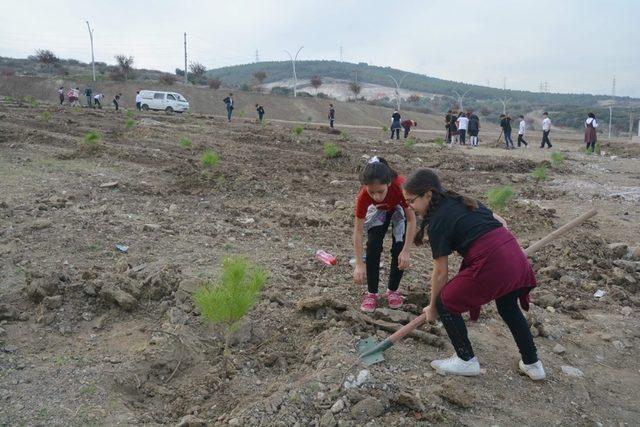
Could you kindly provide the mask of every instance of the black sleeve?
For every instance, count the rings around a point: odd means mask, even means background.
[[[447,229],[446,225],[441,222],[438,222],[429,227],[428,233],[430,246],[431,246],[433,260],[441,257],[450,255],[453,251],[450,243],[451,237],[451,232]]]

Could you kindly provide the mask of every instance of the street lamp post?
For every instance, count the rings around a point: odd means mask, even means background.
[[[463,112],[464,111],[462,102],[467,93],[472,89],[469,89],[466,91],[461,95],[455,90],[452,91],[456,94],[456,95],[458,98],[458,104],[461,112]]]
[[[400,111],[400,105],[401,101],[399,93],[400,87],[404,79],[408,74],[404,74],[400,80],[399,83],[392,75],[388,75],[388,77],[392,79],[396,86],[395,95],[396,95],[396,99],[397,111]]]
[[[298,55],[302,49],[304,47],[302,46],[301,46],[293,57],[289,51],[285,49],[284,51],[288,54],[291,60],[292,64],[294,81],[294,85],[293,89],[295,98],[297,95],[297,78],[295,66],[295,62],[297,59]]]

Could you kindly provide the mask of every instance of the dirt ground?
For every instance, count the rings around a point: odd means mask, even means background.
[[[311,124],[297,137],[288,125],[224,121],[197,113],[178,115],[146,113],[134,115],[134,127],[125,127],[125,113],[2,103],[0,109],[0,425],[280,425],[284,426],[495,425],[637,425],[640,414],[639,308],[640,252],[640,148],[624,143],[603,143],[604,157],[582,154],[578,136],[553,138],[554,150],[563,153],[566,161],[549,169],[549,179],[536,184],[530,173],[537,165],[550,163],[550,151],[531,147],[507,152],[495,144],[496,134],[481,134],[481,148],[441,147],[421,135],[411,150],[379,131],[350,129],[348,137]],[[531,258],[539,280],[528,317],[549,379],[535,383],[517,373],[518,352],[494,305],[486,306],[478,322],[469,322],[470,336],[484,372],[476,378],[442,376],[429,367],[430,360],[453,353],[441,326],[431,325],[386,352],[386,362],[366,368],[358,360],[355,343],[370,334],[382,340],[389,333],[372,322],[406,323],[426,305],[431,253],[425,248],[416,249],[400,289],[407,296],[402,310],[379,309],[371,318],[357,312],[362,289],[351,282],[351,232],[358,173],[372,153],[385,156],[403,175],[418,167],[435,167],[448,187],[484,200],[488,188],[511,184],[517,195],[501,212],[524,247],[594,206],[600,210],[596,217]],[[240,253],[268,269],[271,274],[258,302],[234,336],[230,355],[235,369],[222,372],[222,329],[206,323],[192,303],[191,292],[200,284],[217,276],[222,259]],[[206,149],[214,149],[222,159],[217,167],[204,171],[199,159]],[[337,256],[338,264],[330,268],[314,260],[314,252],[321,247]],[[90,151],[79,142],[92,129],[102,134],[96,148]],[[323,143],[332,141],[342,149],[342,157],[325,159]],[[194,144],[186,150],[178,142],[187,136]],[[126,254],[116,250],[115,244],[128,246]]]

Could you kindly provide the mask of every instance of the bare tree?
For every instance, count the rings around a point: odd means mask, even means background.
[[[358,97],[358,96],[361,91],[362,88],[361,85],[355,82],[351,82],[349,85],[350,92],[351,91],[355,96],[356,102]]]
[[[323,83],[321,77],[317,76],[315,76],[310,79],[310,83],[312,87],[314,87],[316,94],[317,97],[318,89]]]
[[[47,72],[51,72],[52,67],[60,61],[59,59],[52,51],[48,50],[38,49],[36,52],[36,59],[47,68]]]
[[[192,77],[192,83],[194,84],[203,82],[204,79],[203,79],[206,72],[206,68],[203,64],[196,62],[191,62],[189,65],[189,71]]]
[[[208,84],[211,89],[215,89],[216,91],[220,87],[222,82],[221,81],[219,78],[212,78],[208,80]]]
[[[262,71],[258,71],[253,74],[254,79],[259,83],[257,84],[262,84],[266,78],[267,76],[266,72]]]
[[[119,66],[126,82],[127,78],[128,80],[128,76],[133,67],[134,60],[134,56],[128,56],[122,54],[114,56]]]

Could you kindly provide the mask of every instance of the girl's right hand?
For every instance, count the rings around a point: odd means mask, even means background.
[[[363,283],[366,275],[366,269],[364,263],[357,263],[354,270],[353,277],[353,281],[358,284]]]

